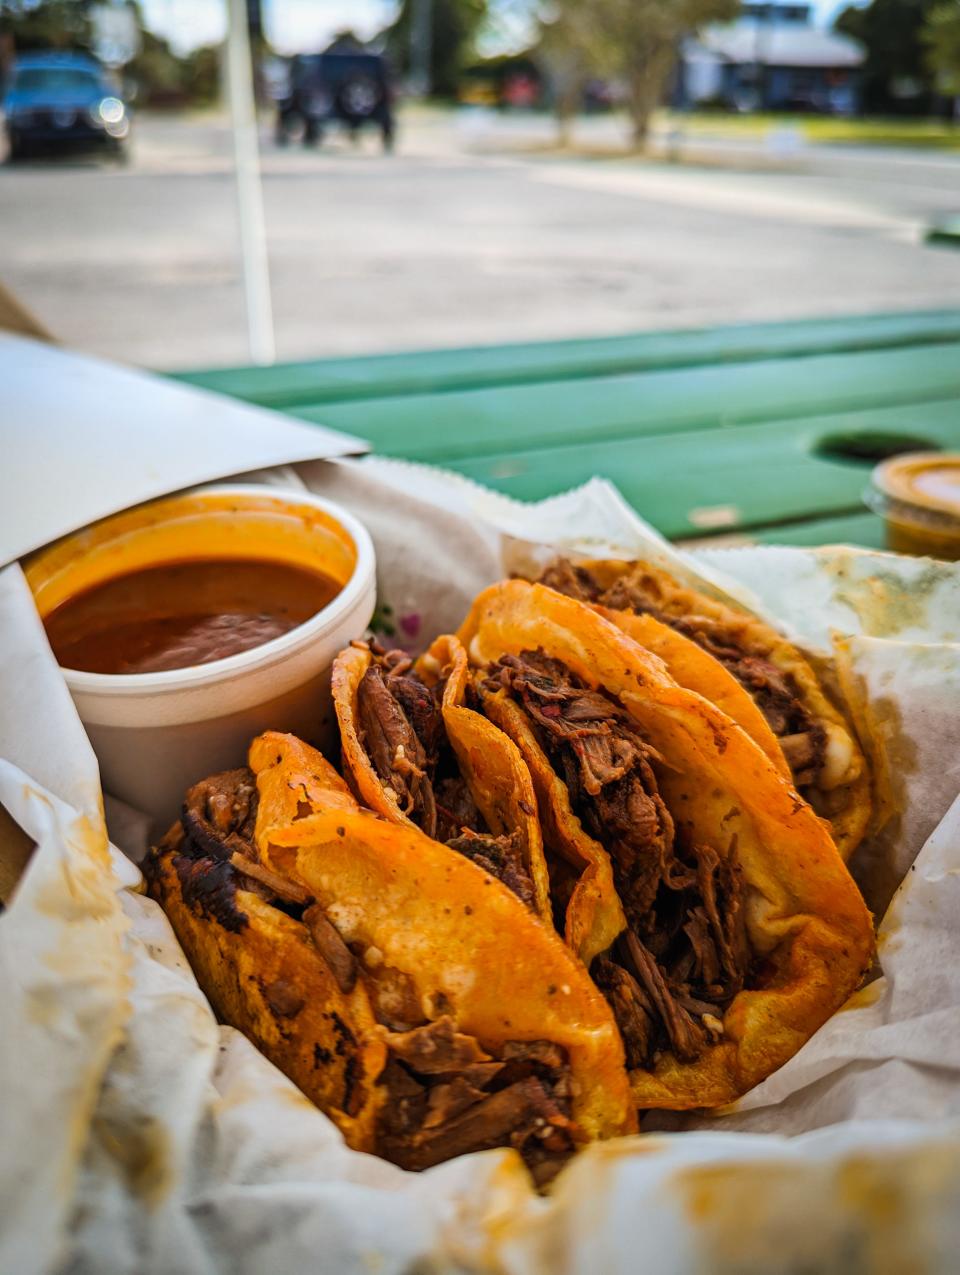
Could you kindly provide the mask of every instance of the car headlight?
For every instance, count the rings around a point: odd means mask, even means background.
[[[100,102],[98,110],[100,117],[105,124],[117,125],[125,118],[125,107],[122,101],[115,97],[107,97]]]
[[[90,120],[94,127],[101,128],[111,137],[120,140],[124,139],[129,131],[129,118],[124,103],[118,98],[110,96],[102,99],[91,107],[88,112]]]
[[[121,123],[124,119],[126,111],[123,102],[115,97],[105,97],[93,108],[92,113],[97,122],[107,126],[115,126]]]

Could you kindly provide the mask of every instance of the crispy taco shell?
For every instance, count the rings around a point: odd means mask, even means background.
[[[790,769],[777,738],[756,703],[742,686],[724,666],[694,641],[647,614],[640,614],[603,607],[596,607],[600,614],[621,629],[637,643],[662,659],[676,682],[709,700],[735,721],[758,745],[781,775],[792,781]]]
[[[515,1145],[537,1177],[546,1178],[582,1142],[635,1128],[621,1041],[607,1004],[561,941],[507,887],[469,860],[409,828],[364,812],[322,756],[295,738],[268,732],[250,746],[251,770],[215,777],[188,793],[184,819],[151,855],[147,873],[151,893],[165,908],[201,986],[221,1018],[239,1028],[338,1124],[349,1144],[418,1170],[465,1151]],[[255,782],[257,797],[242,799]]]
[[[272,832],[262,849],[266,862],[303,884],[326,910],[347,942],[365,954],[373,978],[384,966],[408,972],[430,1014],[451,1014],[460,1031],[476,1037],[485,1048],[495,1050],[509,1041],[551,1041],[567,1052],[573,1080],[573,1118],[591,1139],[625,1132],[631,1125],[622,1048],[608,1007],[559,937],[530,913],[514,894],[467,859],[454,854],[413,828],[393,826],[361,812],[321,815]]]
[[[475,664],[487,670],[493,699],[502,694],[488,672],[506,660],[554,661],[589,700],[595,691],[645,756],[663,837],[674,835],[689,859],[671,864],[676,876],[702,871],[703,862],[718,864],[730,891],[730,917],[736,915],[743,944],[741,985],[722,1011],[704,1016],[710,1042],[679,1058],[680,1048],[657,1049],[644,1065],[631,1069],[631,1086],[638,1106],[680,1109],[717,1106],[733,1100],[788,1060],[857,987],[873,956],[871,918],[824,825],[746,732],[705,698],[676,684],[661,661],[590,607],[545,587],[515,580],[492,587],[478,597],[459,635]],[[630,886],[616,841],[594,826],[592,837],[560,789],[569,785],[554,769],[559,784],[540,784],[541,797],[552,809],[543,826],[569,844],[583,838],[593,839],[595,860],[612,848],[621,897]],[[554,766],[533,730],[516,735],[535,776]],[[663,971],[652,971],[646,996],[666,995]],[[637,914],[621,938],[636,955]],[[653,960],[646,948],[635,959],[635,971]],[[704,1032],[687,1014],[683,1031]],[[511,731],[511,716],[499,713],[502,726]],[[660,883],[661,897],[680,898]]]
[[[524,761],[512,740],[482,715],[466,706],[468,663],[464,648],[453,636],[441,636],[418,661],[414,675],[429,692],[442,685],[439,712],[443,732],[456,760],[457,769],[485,828],[495,838],[509,839],[511,853],[517,853],[524,870],[529,903],[538,915],[550,922],[549,884],[532,781]],[[362,684],[376,657],[366,645],[354,645],[343,650],[335,661],[332,680],[334,702],[341,733],[345,772],[364,805],[394,823],[420,828],[433,836],[443,835],[435,825],[423,829],[423,820],[415,809],[404,809],[395,787],[377,772],[367,746],[359,702]],[[456,846],[463,851],[472,848],[458,837]]]
[[[710,700],[740,723],[781,770],[788,763],[800,793],[831,824],[835,841],[844,859],[848,859],[864,835],[871,819],[871,785],[866,761],[852,729],[823,690],[812,666],[790,642],[761,620],[678,583],[668,572],[646,562],[599,560],[574,563],[561,559],[546,570],[541,582],[579,599],[602,605],[604,614],[642,644],[663,657],[676,681]],[[690,644],[708,653],[707,660],[694,658]],[[779,741],[763,713],[763,708],[781,733]],[[745,705],[744,698],[751,700],[754,712]]]
[[[386,1094],[376,1083],[386,1063],[387,1051],[365,990],[359,982],[343,987],[311,937],[308,927],[262,896],[261,886],[210,847],[202,845],[178,823],[149,857],[144,867],[150,894],[163,906],[201,987],[220,1020],[239,1029],[336,1123],[348,1144],[359,1150],[374,1151],[376,1122]],[[288,750],[287,737],[273,736],[268,748],[274,757],[282,751],[313,753],[303,744]],[[329,797],[334,804],[341,795],[357,806],[331,768]],[[254,849],[237,838],[227,849],[249,854]],[[213,783],[218,798],[230,792],[229,785]],[[327,764],[314,752],[311,768],[322,769]],[[271,774],[282,781],[275,789],[287,786],[280,767]],[[312,801],[325,796],[319,786],[312,789]],[[228,781],[245,772],[231,772]]]
[[[253,740],[248,751],[248,763],[256,778],[258,797],[255,825],[255,838],[262,839],[272,826],[284,826],[321,810],[358,810],[360,804],[336,770],[319,751],[293,735],[268,730]]]

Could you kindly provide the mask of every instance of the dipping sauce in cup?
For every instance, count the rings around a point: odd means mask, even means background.
[[[916,556],[927,556],[950,561],[960,560],[960,455],[926,452],[898,456],[881,464],[873,471],[870,489],[864,494],[867,505],[885,519],[887,547],[894,551]]]
[[[316,615],[340,593],[341,583],[325,573],[275,561],[222,558],[190,560],[146,567],[104,581],[68,598],[43,619],[48,638],[60,667],[104,674],[144,673],[192,667],[235,655],[278,638]]]
[[[224,485],[196,490],[145,504],[103,520],[32,555],[23,565],[54,652],[99,761],[104,790],[152,816],[156,833],[177,818],[184,791],[204,775],[244,764],[249,739],[268,728],[294,732],[324,747],[333,727],[328,678],[336,653],[365,632],[375,605],[375,556],[368,532],[349,512],[308,492],[261,486]]]

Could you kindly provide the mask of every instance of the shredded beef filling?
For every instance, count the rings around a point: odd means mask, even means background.
[[[588,569],[561,558],[552,563],[541,576],[541,583],[569,596],[615,609],[650,615],[694,641],[715,658],[741,683],[757,704],[780,743],[799,790],[815,785],[826,760],[827,737],[822,725],[815,720],[802,702],[794,679],[760,656],[747,654],[731,643],[722,625],[707,617],[692,615],[675,615],[665,608],[656,582],[639,567],[618,579],[605,590]]]
[[[636,979],[622,966],[604,957],[597,957],[592,967],[593,978],[609,1002],[623,1038],[628,1069],[644,1067],[651,1054],[656,1024],[656,1011]]]
[[[308,930],[315,945],[334,976],[342,993],[347,996],[353,989],[356,983],[358,972],[358,964],[357,960],[319,904],[314,903],[303,911],[302,919]]]
[[[413,706],[415,688],[430,693],[412,678],[391,669],[388,657],[373,659],[358,687],[358,713],[362,740],[377,774],[396,794],[400,810],[418,824],[428,836],[435,836],[437,819],[434,791],[429,772],[436,766],[436,756],[429,757],[411,719],[418,720],[424,735],[433,734],[428,726],[438,712],[436,704],[426,705],[416,699],[417,711]],[[410,708],[411,716],[404,710],[405,701]]]
[[[412,674],[412,660],[402,651],[383,652],[371,644],[372,660],[358,686],[358,711],[360,739],[378,776],[396,795],[399,807],[425,833],[474,861],[491,875],[502,881],[531,908],[534,900],[532,881],[523,859],[519,829],[508,835],[493,835],[476,806],[446,737],[441,708],[443,684],[431,690]]]
[[[244,767],[214,775],[191,787],[186,794],[181,817],[185,833],[196,846],[217,858],[229,858],[234,851],[249,853],[252,843],[258,804],[258,795],[255,778],[252,771]]]
[[[219,920],[225,927],[236,931],[246,925],[246,917],[236,907],[236,890],[241,889],[254,894],[305,925],[317,949],[344,994],[350,993],[357,980],[357,961],[324,912],[303,886],[260,863],[253,838],[259,797],[253,772],[245,767],[209,777],[188,790],[181,816],[183,835],[173,862],[180,879],[185,901]]]
[[[618,703],[604,692],[589,690],[562,665],[539,651],[524,651],[519,657],[503,656],[487,680],[487,691],[505,690],[523,708],[540,743],[569,790],[571,805],[587,831],[608,850],[629,928],[611,951],[594,963],[592,973],[615,1012],[631,1066],[648,1065],[664,1047],[683,1060],[693,1060],[721,1033],[724,1010],[743,985],[749,958],[743,918],[743,883],[734,841],[723,854],[713,846],[696,844],[679,835],[659,792],[656,769],[662,760]]]
[[[446,841],[448,846],[470,859],[490,875],[500,880],[532,910],[535,904],[531,879],[523,859],[522,851],[519,846],[519,831],[509,836],[494,837],[488,834],[476,833],[465,827],[460,836]]]
[[[258,798],[254,775],[246,767],[213,776],[195,785],[187,792],[181,814],[181,826],[173,840],[176,852],[172,860],[185,902],[203,915],[216,920],[228,930],[238,933],[247,923],[247,919],[236,903],[237,889],[247,889],[265,898],[274,897],[271,888],[241,871],[254,856],[253,834]],[[171,845],[171,833],[143,865],[148,878],[163,851]]]
[[[495,1057],[483,1050],[475,1038],[459,1033],[448,1015],[410,1031],[389,1036],[390,1060],[382,1078],[388,1092],[379,1132],[379,1148],[385,1157],[407,1169],[421,1170],[464,1153],[508,1145],[518,1149],[537,1179],[545,1182],[574,1150],[581,1137],[570,1117],[571,1087],[569,1069],[564,1052],[549,1041],[507,1042]]]

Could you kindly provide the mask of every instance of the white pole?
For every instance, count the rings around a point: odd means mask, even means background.
[[[258,146],[258,134],[246,0],[228,0],[227,60],[229,97],[232,125],[243,276],[248,325],[250,356],[256,364],[271,364],[276,356]]]

